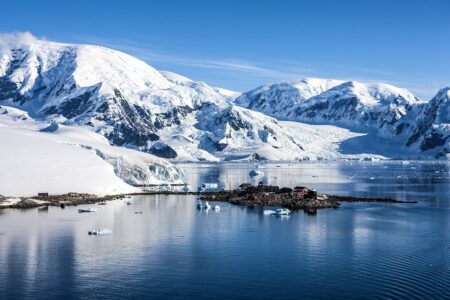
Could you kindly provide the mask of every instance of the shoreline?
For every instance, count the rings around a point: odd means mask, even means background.
[[[52,206],[59,207],[63,208],[67,206],[74,206],[86,204],[95,204],[100,202],[116,200],[125,198],[128,196],[125,194],[99,196],[91,194],[79,193],[67,193],[65,194],[59,194],[44,196],[20,197],[11,197],[7,198],[0,195],[0,209],[23,209],[40,208]],[[20,199],[20,201],[17,201],[9,205],[3,203],[9,199]]]
[[[63,208],[67,206],[76,206],[86,204],[96,204],[102,202],[117,200],[142,195],[188,195],[199,196],[201,200],[224,202],[236,205],[246,206],[251,208],[267,206],[278,206],[294,210],[303,210],[314,213],[316,209],[331,208],[339,208],[342,202],[349,202],[353,203],[357,202],[395,204],[414,204],[418,201],[404,201],[391,198],[369,197],[359,197],[338,195],[316,194],[312,197],[307,197],[300,193],[294,193],[291,189],[283,191],[284,188],[279,191],[273,191],[269,192],[253,187],[253,191],[231,190],[200,192],[156,191],[145,191],[132,193],[100,196],[97,196],[92,194],[72,193],[49,195],[44,195],[29,197],[5,197],[0,194],[0,209],[20,209],[43,208],[51,206],[59,207]],[[10,199],[15,199],[15,201],[9,205],[4,203]]]
[[[267,206],[272,207],[277,206],[290,209],[291,210],[303,210],[308,213],[315,213],[317,209],[331,208],[334,209],[341,207],[341,202],[349,202],[354,203],[358,202],[363,203],[405,204],[414,204],[418,201],[404,201],[391,198],[369,197],[360,197],[336,195],[318,194],[312,197],[306,197],[302,194],[290,192],[281,193],[273,192],[262,192],[250,193],[235,190],[231,191],[227,191],[217,194],[202,195],[201,199],[207,201],[216,201],[225,202],[236,205],[240,205],[252,208]]]

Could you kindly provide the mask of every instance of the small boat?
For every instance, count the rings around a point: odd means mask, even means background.
[[[108,235],[112,234],[112,231],[109,229],[94,229],[96,230],[92,230],[88,231],[88,234],[91,235]]]
[[[272,215],[276,213],[276,211],[272,210],[263,210],[263,215]]]
[[[95,212],[98,210],[94,208],[81,208],[79,209],[78,210],[79,213],[91,212]]]
[[[213,205],[213,210],[217,212],[219,212],[221,208],[220,207],[219,205],[215,205],[214,207]]]
[[[97,204],[99,205],[106,205],[107,204],[106,201],[102,201]]]
[[[135,214],[143,214],[143,211],[135,211]]]
[[[197,205],[197,209],[200,209],[198,210],[202,209],[203,205],[201,201],[202,200],[198,200]]]
[[[211,209],[211,206],[208,201],[206,201],[204,207],[204,209],[208,210]]]
[[[131,205],[131,201],[127,201],[126,203],[127,205]]]
[[[280,216],[284,216],[289,215],[291,211],[289,209],[285,208],[280,208],[275,210],[275,215]]]

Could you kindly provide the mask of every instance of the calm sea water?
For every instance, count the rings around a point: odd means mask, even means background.
[[[418,200],[418,204],[393,205],[377,204],[345,204],[339,209],[320,210],[314,217],[298,211],[284,218],[261,215],[260,210],[219,203],[222,208],[220,212],[205,212],[196,210],[196,196],[145,196],[132,198],[132,205],[126,205],[123,200],[110,202],[105,206],[95,205],[99,212],[79,215],[77,207],[51,208],[46,212],[32,210],[0,210],[0,299],[40,298],[44,299],[141,298],[162,299],[271,299],[275,298],[298,299],[450,299],[450,165],[445,163],[348,163],[263,164],[259,167],[266,176],[253,180],[283,186],[304,185],[316,188],[320,192],[361,196],[391,196],[399,199]],[[232,188],[250,179],[248,172],[255,167],[251,164],[230,164],[183,165],[190,184],[195,187],[204,182],[219,182],[223,188]],[[88,236],[87,231],[94,228],[110,228],[114,233],[109,236]]]

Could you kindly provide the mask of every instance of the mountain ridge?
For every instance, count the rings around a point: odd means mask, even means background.
[[[264,153],[263,158],[273,160],[310,158],[309,153],[318,153],[314,147],[303,143],[302,133],[285,127],[277,120],[282,120],[339,126],[360,132],[374,133],[383,138],[396,140],[401,145],[398,149],[409,155],[428,157],[447,157],[449,152],[448,139],[448,118],[440,116],[448,115],[446,91],[426,104],[405,89],[382,83],[368,83],[314,78],[264,85],[240,95],[235,99],[236,93],[208,85],[168,71],[159,71],[142,61],[127,54],[100,46],[63,44],[43,41],[35,41],[27,45],[11,46],[0,55],[0,105],[7,105],[26,110],[31,117],[46,120],[55,120],[61,124],[83,126],[106,137],[112,145],[131,148],[172,160],[228,160],[237,157],[254,157],[253,153]],[[436,111],[437,118],[426,117]]]
[[[74,124],[88,127],[106,137],[114,145],[128,147],[173,160],[178,157],[177,150],[167,142],[172,139],[172,135],[181,135],[177,131],[187,119],[192,119],[190,141],[179,147],[182,151],[193,151],[199,160],[210,159],[210,155],[203,152],[219,152],[218,156],[224,157],[228,151],[234,152],[233,146],[249,153],[268,146],[301,158],[302,154],[295,155],[293,149],[300,149],[293,138],[271,118],[257,112],[236,107],[232,103],[232,92],[225,90],[211,87],[204,83],[191,80],[178,74],[158,71],[144,62],[121,52],[98,46],[38,42],[28,47],[12,47],[9,54],[3,54],[0,58],[0,104],[13,106],[28,111],[33,117],[46,119],[53,118],[67,125]],[[268,153],[268,158],[282,157],[273,153]],[[230,123],[226,116],[234,118]],[[222,142],[227,134],[226,144]]]

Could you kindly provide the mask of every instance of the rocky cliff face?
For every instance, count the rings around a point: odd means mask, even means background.
[[[450,100],[450,88],[447,87],[439,91],[436,96],[421,109],[415,124],[411,129],[409,137],[405,146],[416,149],[422,152],[430,152],[437,158],[450,156]]]

